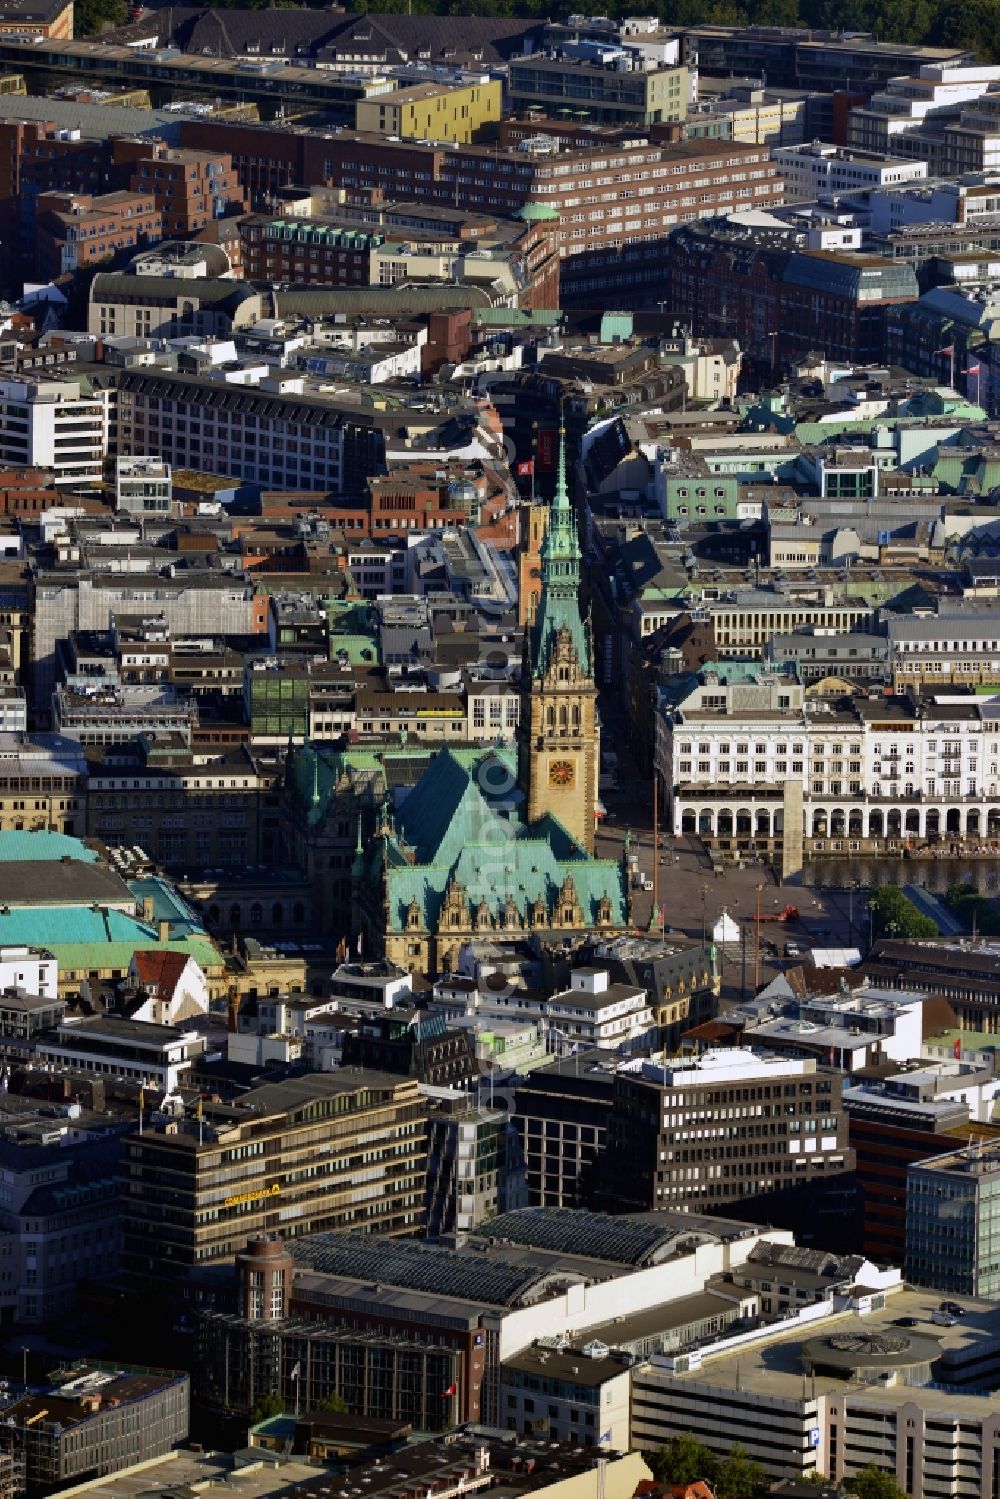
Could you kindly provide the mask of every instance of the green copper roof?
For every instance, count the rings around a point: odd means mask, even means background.
[[[97,853],[75,837],[58,832],[40,829],[36,831],[8,830],[0,831],[0,862],[57,861],[66,858],[86,863],[95,863],[98,859]]]
[[[452,881],[460,885],[473,908],[484,900],[494,920],[500,916],[509,897],[513,899],[523,921],[531,904],[540,899],[551,913],[566,877],[572,877],[585,925],[596,924],[599,900],[609,898],[613,925],[627,924],[627,897],[623,869],[617,861],[593,859],[551,815],[530,826],[522,820],[523,796],[516,784],[514,757],[505,747],[458,752],[446,748],[437,753],[430,767],[401,805],[396,832],[377,840],[369,875],[376,882],[384,870],[389,909],[389,930],[405,930],[408,906],[416,900],[424,927],[436,927],[447,888]]]
[[[417,742],[390,744],[370,747],[354,746],[344,749],[328,744],[308,741],[293,751],[292,777],[299,800],[308,810],[308,820],[315,824],[322,822],[341,776],[345,775],[389,782],[393,780],[392,768],[404,761],[419,766],[429,766],[436,755],[435,747]],[[451,747],[449,753],[461,765],[471,767],[481,760],[484,752],[481,746]],[[411,784],[417,778],[410,773],[407,778]]]
[[[434,863],[455,864],[467,842],[500,847],[510,842],[516,835],[503,810],[522,794],[515,788],[516,772],[510,754],[495,750],[481,756],[478,764],[470,768],[446,750],[436,757],[402,805],[398,820],[401,834],[414,853],[418,864]]]
[[[473,309],[473,322],[475,326],[524,327],[540,326],[545,327],[558,325],[563,317],[559,308],[514,308],[499,306],[495,307]]]
[[[156,875],[127,882],[129,890],[139,902],[152,900],[151,918],[153,922],[170,921],[170,938],[195,936],[206,937],[205,929],[201,921],[169,882]]]
[[[580,668],[586,675],[590,673],[590,656],[588,640],[580,610],[581,555],[575,518],[569,499],[566,475],[565,434],[563,430],[560,435],[557,482],[542,550],[542,586],[537,617],[533,631],[531,658],[533,675],[540,676],[545,672],[559,632],[565,630],[569,632]]]
[[[22,907],[0,912],[0,946],[42,946],[52,951],[58,962],[60,972],[80,969],[127,968],[136,949],[167,949],[189,953],[205,970],[221,967],[222,960],[208,937],[189,937],[179,941],[161,942],[156,928],[113,908],[69,907]]]

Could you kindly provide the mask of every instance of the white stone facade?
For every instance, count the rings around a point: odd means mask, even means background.
[[[987,702],[939,699],[917,705],[900,698],[851,699],[850,706],[803,700],[801,687],[788,683],[781,707],[760,687],[760,709],[740,709],[731,690],[702,685],[680,708],[658,712],[655,763],[666,793],[668,825],[674,834],[697,833],[710,841],[753,844],[782,837],[784,784],[791,778],[803,782],[805,844],[818,852],[857,852],[865,843],[900,849],[907,843],[934,840],[971,843],[1000,838],[1000,709]],[[722,696],[725,706],[704,708],[701,703]]]

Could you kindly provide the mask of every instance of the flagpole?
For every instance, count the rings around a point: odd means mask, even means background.
[[[951,389],[955,388],[954,382],[955,380],[955,348],[954,341],[950,348],[950,385]]]
[[[532,426],[531,453],[531,462],[530,475],[531,485],[530,490],[531,504],[535,505],[535,475],[537,452],[537,423],[533,421]]]

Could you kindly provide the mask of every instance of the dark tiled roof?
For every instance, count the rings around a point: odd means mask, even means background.
[[[389,63],[404,62],[427,53],[431,61],[479,59],[485,64],[496,64],[524,50],[524,38],[540,36],[544,22],[474,16],[382,15],[339,14],[305,8],[244,10],[172,7],[157,12],[159,44],[172,43],[187,52],[237,57],[251,50],[265,56],[315,56],[325,52],[335,56],[347,52]],[[138,34],[138,27],[123,30],[123,36]],[[146,35],[150,22],[144,21]]]

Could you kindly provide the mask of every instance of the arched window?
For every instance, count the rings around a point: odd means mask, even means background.
[[[580,705],[574,704],[572,708],[572,721],[575,728],[579,728],[581,723]]]
[[[255,902],[250,909],[250,921],[251,925],[258,927],[263,924],[264,916],[263,907],[259,902]]]

